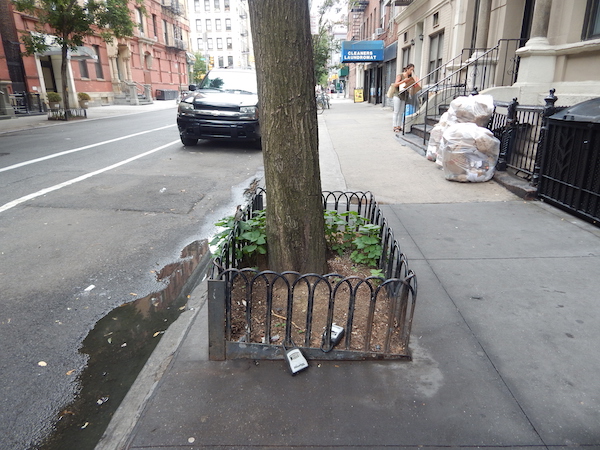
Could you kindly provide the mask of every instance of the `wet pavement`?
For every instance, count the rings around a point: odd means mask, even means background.
[[[97,449],[261,448],[323,448],[535,449],[600,448],[600,360],[596,357],[600,338],[598,296],[600,289],[600,229],[541,202],[523,200],[495,182],[467,184],[446,181],[441,171],[391,133],[391,112],[378,106],[333,99],[332,108],[319,116],[323,189],[372,190],[413,270],[417,273],[419,288],[411,338],[412,362],[310,362],[309,369],[291,378],[283,361],[208,361],[206,282],[194,289],[186,311],[169,328],[112,419]]]
[[[186,308],[191,292],[205,274],[209,259],[207,241],[196,241],[186,247],[182,252],[180,260],[165,267],[157,275],[157,280],[165,285],[164,289],[116,308],[100,320],[84,340],[80,352],[88,357],[86,367],[78,378],[79,390],[76,400],[61,411],[53,433],[40,446],[46,450],[79,449],[94,448],[114,414],[164,333]]]

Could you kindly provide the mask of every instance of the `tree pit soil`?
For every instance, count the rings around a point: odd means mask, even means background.
[[[360,284],[356,291],[351,338],[349,350],[387,353],[392,354],[406,354],[406,349],[402,340],[402,325],[391,317],[394,298],[388,297],[386,289],[381,289],[377,295],[373,312],[370,318],[370,306],[372,293],[381,282],[372,279],[367,282],[360,282],[371,275],[369,268],[352,262],[348,256],[335,256],[328,259],[328,267],[331,273],[341,275],[326,283],[317,278],[309,279],[311,285],[300,281],[293,290],[291,330],[292,341],[299,347],[321,348],[328,316],[330,289],[335,290],[333,316],[333,323],[342,326],[347,333],[347,325],[351,290]],[[267,326],[266,301],[271,281],[260,277],[253,285],[250,313],[251,328],[249,341],[253,343],[265,343]],[[278,279],[272,285],[272,304],[270,330],[271,345],[281,345],[284,341],[286,326],[288,287],[284,280]],[[247,303],[245,281],[237,277],[233,285],[231,304],[231,341],[246,341]],[[312,321],[307,321],[308,295],[310,289],[314,290],[314,300],[312,314]],[[389,340],[389,348],[386,352],[387,331],[391,327],[392,331]],[[346,335],[335,349],[345,349]],[[291,277],[287,279],[291,286],[294,281]],[[338,283],[343,279],[348,279],[342,283]],[[370,335],[369,343],[366,339]]]

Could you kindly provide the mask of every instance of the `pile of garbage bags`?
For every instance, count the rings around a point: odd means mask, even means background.
[[[500,142],[486,126],[494,112],[493,97],[489,95],[476,95],[467,97],[458,97],[451,102],[448,111],[441,116],[440,120],[431,131],[426,157],[442,166],[446,179],[461,182],[484,182],[489,180],[493,177],[500,150]]]

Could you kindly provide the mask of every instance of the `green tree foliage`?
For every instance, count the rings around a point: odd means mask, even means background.
[[[195,57],[196,59],[193,68],[193,83],[197,84],[201,82],[203,78],[207,71],[207,64],[202,54],[200,53],[195,53]]]
[[[129,7],[129,0],[88,0],[84,2],[79,2],[75,0],[13,0],[16,9],[39,18],[35,33],[23,34],[22,38],[27,54],[42,53],[52,46],[60,46],[62,59],[61,64],[62,94],[65,101],[65,107],[69,106],[69,93],[67,87],[68,50],[75,50],[77,46],[83,46],[86,36],[99,35],[107,42],[111,42],[113,38],[132,36],[135,25],[131,17],[131,11]],[[135,0],[142,12],[141,0]]]
[[[338,4],[340,3],[340,0],[324,0],[320,5],[318,9],[318,13],[317,34],[312,35],[313,43],[314,67],[315,77],[317,84],[326,85],[329,71],[329,62],[331,55],[334,51],[339,50],[339,44],[333,38],[332,33],[332,27],[336,24],[327,18],[328,12]]]

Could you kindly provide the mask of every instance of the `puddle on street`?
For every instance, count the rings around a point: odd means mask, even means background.
[[[207,241],[195,241],[182,251],[181,260],[163,268],[157,276],[158,280],[167,283],[165,289],[116,308],[99,321],[83,342],[80,352],[89,355],[88,363],[79,378],[80,392],[74,401],[60,412],[53,432],[39,448],[46,450],[82,449],[94,449],[115,412],[167,328],[185,310],[190,293],[199,282],[204,270],[199,265],[208,250]]]

